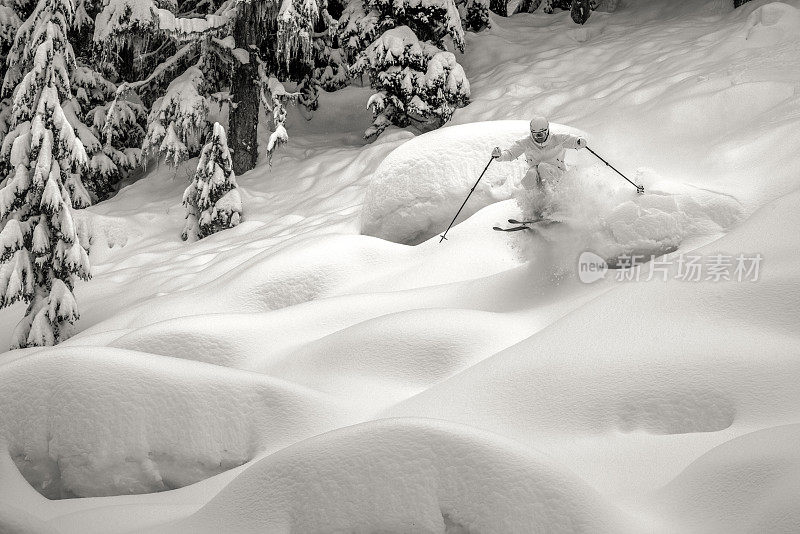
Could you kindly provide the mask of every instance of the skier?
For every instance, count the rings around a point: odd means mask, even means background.
[[[530,135],[517,141],[506,150],[495,147],[491,156],[499,161],[512,161],[524,153],[529,168],[521,183],[526,190],[540,193],[534,197],[534,219],[540,219],[545,215],[545,211],[552,212],[552,190],[567,169],[564,161],[566,149],[581,149],[586,147],[587,143],[584,138],[568,134],[560,134],[550,133],[548,120],[541,116],[535,116],[530,122]]]

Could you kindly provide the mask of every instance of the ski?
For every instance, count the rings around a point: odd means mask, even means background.
[[[548,227],[552,225],[562,223],[563,221],[548,219],[542,219],[525,221],[521,221],[514,219],[508,219],[509,224],[524,225],[528,225],[531,227],[535,226],[538,227]]]
[[[498,231],[508,232],[512,232],[524,230],[533,230],[529,227],[524,225],[523,226],[519,226],[510,228],[502,228],[497,226],[493,227],[493,230]]]

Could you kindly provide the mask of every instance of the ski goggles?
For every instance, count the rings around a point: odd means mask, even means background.
[[[537,142],[541,143],[545,141],[549,134],[549,128],[544,129],[536,131],[531,131],[531,135],[533,139]]]

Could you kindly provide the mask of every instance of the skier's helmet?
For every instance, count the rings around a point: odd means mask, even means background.
[[[530,120],[530,132],[534,141],[541,144],[545,142],[549,135],[549,122],[544,116],[536,116]]]

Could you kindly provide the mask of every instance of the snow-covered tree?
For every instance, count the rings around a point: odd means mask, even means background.
[[[368,105],[373,111],[374,119],[373,124],[365,133],[366,139],[372,139],[392,124],[404,127],[410,124],[441,126],[450,119],[455,109],[468,103],[470,92],[469,84],[463,70],[452,53],[444,51],[429,43],[419,41],[413,31],[407,26],[401,26],[387,31],[360,55],[352,69],[355,74],[367,73],[373,86],[379,91],[370,97]]]
[[[75,130],[89,157],[87,168],[79,172],[69,172],[64,181],[73,207],[80,208],[107,197],[122,174],[139,161],[136,152],[141,140],[118,137],[106,143],[101,134],[98,108],[103,108],[114,94],[116,87],[98,72],[88,66],[86,62],[94,60],[94,54],[81,40],[93,23],[87,9],[94,13],[98,8],[92,0],[80,0],[77,9],[72,9],[71,21],[57,38],[63,40],[65,53],[66,93],[62,94],[63,108],[67,120]],[[34,50],[35,43],[31,42],[36,25],[32,17],[39,12],[32,9],[24,24],[20,24],[16,42],[9,52],[9,67],[4,77],[3,92],[10,104],[10,96],[18,84]],[[80,43],[87,57],[77,58],[72,46],[72,42]],[[123,152],[131,155],[132,162],[111,156]],[[0,119],[3,114],[3,105],[0,104]],[[143,117],[140,111],[140,122]],[[10,170],[6,165],[5,172]]]
[[[337,46],[338,42],[337,36],[338,26],[338,21],[334,19],[325,10],[323,14],[326,22],[326,29],[314,40],[315,51],[313,55],[314,63],[314,72],[310,79],[327,91],[335,91],[345,86],[350,80],[347,61],[344,50]]]
[[[320,13],[313,32],[312,41],[313,49],[307,61],[297,61],[291,70],[302,78],[296,87],[299,95],[297,100],[307,119],[311,117],[310,113],[317,110],[319,104],[318,100],[320,88],[326,91],[335,91],[344,87],[351,81],[348,70],[349,65],[344,51],[339,44],[338,32],[339,20],[330,14],[329,8],[340,15],[343,8],[336,0],[329,2],[325,0],[320,0]]]
[[[14,331],[14,347],[53,345],[69,336],[69,326],[79,318],[76,302],[72,293],[76,279],[89,277],[88,255],[78,241],[71,213],[70,179],[89,163],[87,154],[62,104],[70,98],[70,70],[74,68],[74,57],[66,35],[75,13],[71,0],[40,0],[31,14],[19,28],[9,56],[9,68],[4,81],[4,88],[19,79],[13,94],[13,108],[9,131],[2,143],[2,154],[8,157],[12,170],[4,178],[0,196],[0,305],[7,306],[18,301],[29,303],[25,315]]]
[[[372,9],[365,1],[357,0],[351,0],[346,6],[338,22],[338,37],[348,61],[351,62],[375,40],[382,32],[383,25],[380,14],[377,9]]]
[[[186,208],[186,224],[182,234],[184,240],[201,239],[222,230],[238,225],[242,215],[242,202],[238,191],[225,131],[219,123],[215,123],[209,141],[203,148],[195,175],[191,183],[184,192],[183,203]]]
[[[133,81],[150,74],[156,66],[174,51],[167,39],[159,33],[159,5],[151,0],[106,0],[102,10],[94,17],[93,42],[99,46],[104,70],[121,81]]]
[[[6,73],[7,65],[5,59],[13,43],[14,38],[22,22],[17,12],[20,9],[9,0],[2,0],[0,3],[0,78],[4,78]],[[11,104],[11,100],[9,96],[5,96],[0,95],[0,140],[4,136],[7,131],[10,118]]]
[[[94,40],[106,48],[105,56],[112,57],[130,49],[136,50],[135,68],[121,69],[132,74],[120,88],[121,93],[136,93],[150,109],[143,144],[146,155],[158,154],[174,165],[198,153],[214,121],[228,111],[234,166],[240,173],[254,167],[258,153],[257,128],[260,105],[265,102],[272,103],[264,109],[271,114],[276,129],[269,147],[279,146],[278,140],[286,139],[285,130],[278,132],[282,106],[288,92],[280,91],[282,84],[272,81],[287,78],[299,82],[308,79],[308,96],[312,100],[317,83],[310,83],[317,74],[324,77],[328,88],[341,83],[342,75],[337,54],[331,53],[317,69],[316,58],[322,49],[318,46],[319,34],[314,28],[324,20],[334,20],[326,13],[324,0],[285,0],[281,2],[262,0],[187,0],[171,3],[167,0],[109,0],[96,20]]]
[[[143,104],[134,94],[123,93],[111,83],[109,89],[113,88],[113,92],[104,100],[100,99],[93,105],[88,105],[87,123],[91,124],[92,131],[101,144],[103,157],[99,157],[95,151],[90,155],[89,170],[90,177],[86,182],[87,186],[97,199],[101,200],[111,195],[120,179],[142,163],[142,152],[141,148],[145,134],[144,129],[146,114]]]
[[[368,100],[368,107],[373,111],[374,123],[365,133],[365,137],[371,140],[391,124],[403,127],[413,123],[424,127],[439,126],[450,119],[455,108],[466,105],[469,99],[469,85],[463,70],[452,53],[446,50],[446,38],[450,38],[454,46],[460,50],[464,48],[464,35],[459,13],[453,0],[365,0],[352,0],[340,19],[340,38],[352,62],[351,73],[355,76],[368,75],[372,87],[379,91]],[[371,43],[365,48],[357,49],[365,43]]]
[[[583,24],[588,20],[591,10],[597,9],[598,5],[598,0],[542,0],[541,6],[544,13],[550,14],[554,13],[555,9],[569,10],[573,19],[576,23]]]
[[[192,66],[170,83],[164,96],[157,99],[150,111],[147,133],[143,145],[146,154],[161,154],[167,162],[176,165],[197,153],[202,145],[202,140],[209,128],[208,117],[210,106],[204,90],[205,76],[198,66]]]
[[[97,122],[105,128],[106,145],[110,142],[117,160],[128,162],[135,153],[114,146],[113,139],[122,140],[121,126],[140,125],[139,119],[144,113],[143,105],[150,108],[146,123],[146,133],[136,132],[145,156],[161,155],[172,164],[177,164],[200,152],[203,137],[210,131],[209,111],[222,90],[229,85],[233,45],[233,38],[223,38],[230,28],[235,3],[231,0],[215,8],[215,2],[187,2],[188,13],[176,16],[176,11],[184,5],[167,1],[133,0],[109,0],[95,19],[94,40],[104,51],[103,56],[113,63],[113,57],[126,64],[117,65],[112,69],[128,79],[116,89],[114,98],[105,109],[104,117]],[[203,14],[193,11],[204,7],[215,11]],[[132,50],[136,57],[127,62]]]
[[[465,28],[472,31],[480,31],[490,26],[489,15],[489,5],[488,0],[467,0],[464,8],[465,10],[464,20]]]

